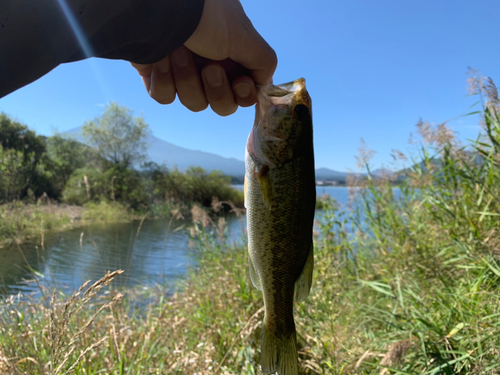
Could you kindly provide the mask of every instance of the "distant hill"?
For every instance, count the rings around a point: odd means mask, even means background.
[[[153,135],[149,135],[147,139],[148,146],[147,153],[148,159],[160,165],[164,164],[169,168],[177,167],[180,170],[185,170],[191,166],[199,166],[208,171],[219,170],[227,175],[242,178],[245,173],[245,166],[244,161],[233,158],[226,158],[212,153],[184,148],[165,141],[158,138]],[[320,168],[316,170],[316,181],[335,181],[340,182],[345,181],[349,173],[336,171],[325,168]],[[79,141],[84,142],[81,132],[80,127],[68,130],[65,134],[75,137]]]
[[[147,155],[150,160],[160,165],[165,164],[168,168],[172,168],[176,167],[180,170],[185,170],[191,166],[198,166],[208,171],[219,170],[228,175],[238,177],[243,177],[245,173],[245,166],[243,161],[232,158],[227,158],[214,154],[196,150],[192,150],[178,146],[160,139],[150,134],[147,138]],[[67,131],[66,134],[73,136],[80,141],[84,141],[80,133],[80,127]]]
[[[371,172],[372,175],[378,177],[386,176],[390,176],[397,172],[395,172],[386,168],[380,168],[372,171]]]
[[[326,180],[331,181],[345,181],[348,175],[348,173],[335,171],[336,170],[331,170],[327,168],[318,168],[320,169],[316,169],[316,180],[320,180],[322,181]]]
[[[199,166],[208,171],[219,170],[228,175],[238,177],[243,177],[245,173],[245,165],[243,161],[232,158],[227,158],[214,154],[202,151],[187,149],[162,140],[152,135],[147,138],[148,146],[148,155],[151,160],[159,164],[164,164],[170,168],[176,167],[181,170],[184,170],[191,166]]]

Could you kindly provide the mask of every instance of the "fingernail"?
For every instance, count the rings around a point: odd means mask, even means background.
[[[208,66],[204,71],[204,75],[206,80],[210,87],[217,88],[222,86],[222,76],[220,68],[215,66]]]
[[[171,56],[172,59],[174,64],[178,67],[183,68],[189,65],[190,60],[187,51],[183,48],[181,48],[173,53]]]
[[[244,83],[241,83],[234,86],[234,89],[237,95],[242,98],[246,98],[250,95],[251,91],[251,89],[249,85]]]

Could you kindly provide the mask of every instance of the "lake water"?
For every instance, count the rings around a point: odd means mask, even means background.
[[[164,285],[173,287],[178,278],[184,275],[188,267],[194,265],[194,259],[191,255],[187,228],[189,223],[185,221],[162,220],[145,220],[137,236],[140,222],[95,225],[64,231],[45,238],[44,247],[33,244],[23,244],[20,249],[16,247],[0,249],[0,295],[14,294],[19,292],[38,295],[40,291],[38,284],[51,288],[56,287],[66,292],[71,292],[88,280],[94,281],[102,277],[108,271],[123,269],[125,273],[115,278],[113,285],[120,287],[148,286],[160,283]],[[226,217],[228,224],[228,241],[233,242],[244,241],[246,224],[244,218]],[[317,187],[317,195],[328,194],[342,204],[346,204],[348,199],[348,189],[344,187]]]

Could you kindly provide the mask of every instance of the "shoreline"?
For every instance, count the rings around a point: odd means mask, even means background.
[[[20,245],[29,241],[34,241],[42,243],[45,236],[50,234],[80,227],[95,222],[120,222],[133,220],[136,216],[131,213],[123,206],[117,203],[102,202],[98,204],[90,204],[87,206],[80,206],[49,202],[44,204],[24,203],[26,202],[17,201],[0,205],[0,249],[14,245]],[[103,211],[107,214],[102,215]]]

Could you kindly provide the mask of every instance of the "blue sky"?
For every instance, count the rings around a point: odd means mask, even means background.
[[[478,98],[467,96],[465,80],[467,68],[472,67],[500,82],[500,51],[497,33],[500,2],[484,0],[469,1],[451,0],[392,1],[384,0],[316,0],[308,3],[296,0],[242,0],[242,4],[255,26],[278,53],[279,63],[274,79],[275,83],[284,83],[304,76],[313,102],[316,166],[342,171],[355,170],[355,157],[362,137],[376,153],[372,163],[374,167],[391,167],[391,149],[409,150],[408,140],[419,118],[437,123],[454,118],[465,112]],[[247,136],[253,123],[254,108],[239,109],[236,114],[223,118],[208,110],[193,114],[177,102],[167,106],[161,106],[148,97],[137,74],[126,62],[97,59],[90,60],[62,65],[37,81],[1,99],[0,109],[42,134],[49,135],[55,130],[62,132],[78,126],[100,114],[108,101],[116,101],[134,110],[136,115],[142,114],[156,136],[177,145],[243,160]],[[454,119],[450,124],[462,140],[474,138],[478,135],[477,116]]]

